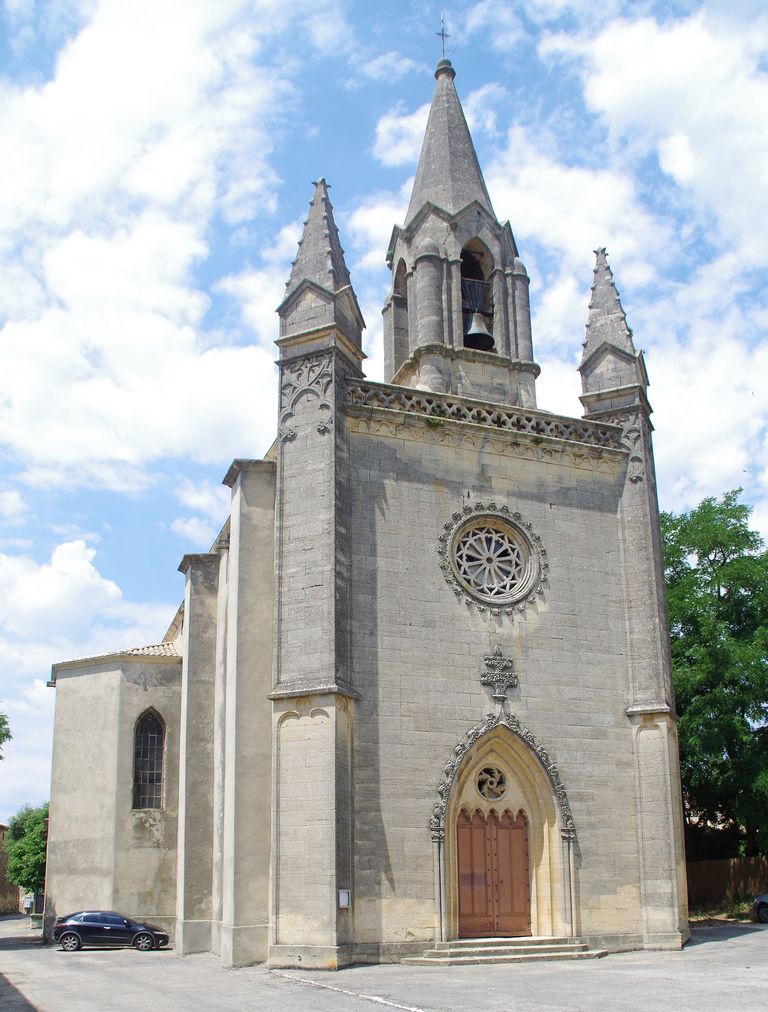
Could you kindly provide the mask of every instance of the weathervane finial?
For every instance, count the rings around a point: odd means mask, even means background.
[[[437,36],[441,38],[442,52],[442,58],[445,59],[445,42],[447,38],[450,38],[450,36],[445,30],[444,20],[444,15],[441,15],[441,28],[439,32],[435,33]]]

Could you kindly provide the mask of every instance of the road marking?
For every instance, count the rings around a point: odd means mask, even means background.
[[[350,996],[370,1001],[379,1004],[403,1010],[406,1012],[425,1012],[425,1010],[416,1007],[408,1006],[389,1001],[380,997],[357,992],[314,980],[305,978],[300,978],[289,974],[281,973],[275,970],[270,970],[271,974],[285,979],[304,983],[316,987],[330,990]]]

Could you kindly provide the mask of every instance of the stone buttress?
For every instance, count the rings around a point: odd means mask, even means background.
[[[629,678],[629,703],[626,712],[634,731],[637,814],[641,874],[644,944],[678,946],[687,933],[686,885],[678,749],[667,616],[667,608],[650,416],[652,409],[647,398],[648,378],[642,353],[636,350],[603,248],[596,250],[596,263],[580,371],[582,380],[585,417],[622,426],[622,442],[630,454],[618,516],[625,595]]]
[[[334,967],[350,960],[351,912],[341,890],[350,890],[352,855],[351,724],[355,697],[349,663],[350,623],[346,431],[341,408],[347,377],[360,377],[362,318],[344,261],[325,181],[318,181],[284,299],[280,309],[280,383],[276,515],[276,589],[273,712],[274,769],[270,964]]]

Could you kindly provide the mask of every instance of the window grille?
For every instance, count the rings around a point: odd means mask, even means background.
[[[140,718],[136,726],[134,748],[134,774],[133,809],[162,809],[163,799],[163,779],[165,730],[162,720],[156,713],[149,711]]]

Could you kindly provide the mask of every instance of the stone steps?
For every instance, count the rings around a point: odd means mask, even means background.
[[[506,963],[551,960],[593,959],[607,955],[605,950],[590,950],[587,944],[575,939],[563,937],[519,937],[506,939],[505,938],[459,939],[448,942],[439,942],[432,948],[425,951],[422,956],[405,958],[400,961],[407,965],[437,966]]]

